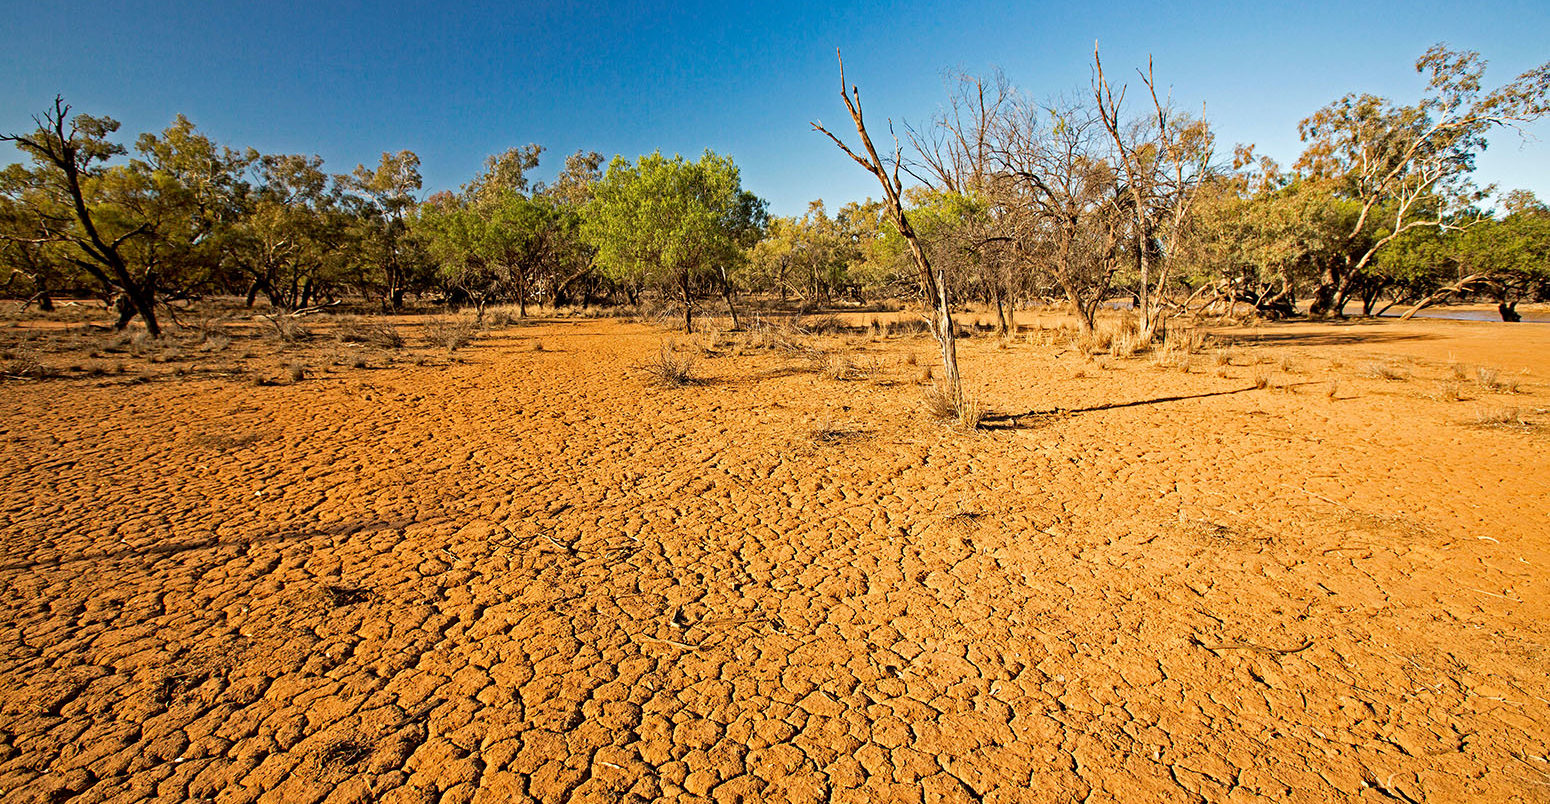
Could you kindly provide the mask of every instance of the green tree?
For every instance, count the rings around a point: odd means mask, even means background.
[[[121,293],[118,326],[122,330],[136,314],[143,320],[149,333],[159,337],[161,330],[155,311],[159,278],[155,265],[134,262],[129,250],[132,240],[150,235],[152,223],[138,216],[134,209],[102,199],[104,185],[111,181],[109,161],[127,152],[123,146],[107,139],[120,127],[112,118],[83,115],[69,118],[70,107],[60,97],[55,99],[54,107],[35,119],[38,127],[33,133],[0,135],[0,142],[12,142],[32,159],[35,167],[26,173],[33,203],[26,209],[34,241],[65,244],[65,258],[98,281],[109,293]]]
[[[1405,233],[1418,228],[1449,226],[1458,211],[1484,197],[1469,181],[1478,154],[1485,149],[1487,135],[1496,128],[1534,121],[1550,112],[1550,63],[1543,64],[1488,92],[1482,89],[1485,63],[1475,52],[1449,50],[1442,44],[1433,46],[1415,64],[1417,72],[1429,74],[1427,94],[1417,104],[1406,106],[1369,94],[1350,94],[1321,109],[1300,123],[1299,131],[1308,145],[1297,166],[1309,180],[1327,184],[1338,194],[1355,202],[1358,209],[1345,233],[1353,246],[1345,250],[1348,258],[1325,265],[1309,311],[1315,315],[1339,314],[1377,252]],[[1383,232],[1362,248],[1354,243],[1375,228]]]
[[[396,311],[402,307],[405,293],[417,285],[423,262],[413,240],[408,237],[408,218],[417,203],[415,195],[422,187],[419,157],[412,151],[404,150],[397,153],[383,153],[376,169],[359,164],[353,173],[338,178],[338,182],[350,192],[343,198],[353,217],[352,225],[361,248],[359,256],[363,263],[361,285],[379,288],[386,307]]]
[[[754,205],[740,187],[740,173],[731,159],[707,150],[696,163],[679,156],[669,159],[658,152],[640,157],[634,164],[617,156],[595,188],[583,214],[582,237],[596,249],[595,263],[611,280],[628,285],[676,286],[684,306],[686,331],[693,331],[693,287],[719,267],[736,262],[755,227],[751,211]]]

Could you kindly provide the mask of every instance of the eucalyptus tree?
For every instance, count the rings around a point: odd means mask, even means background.
[[[339,244],[348,234],[349,217],[341,205],[340,189],[324,169],[321,157],[289,154],[254,155],[252,198],[233,233],[232,260],[249,279],[249,301],[262,291],[276,309],[295,309],[305,307],[325,285],[339,279]]]
[[[57,96],[53,107],[34,119],[38,127],[32,133],[0,135],[0,142],[11,142],[32,159],[33,167],[13,176],[31,189],[28,205],[20,213],[26,217],[26,233],[7,236],[63,246],[63,258],[87,273],[107,292],[120,294],[120,315],[116,325],[121,330],[138,314],[151,335],[160,336],[161,328],[155,311],[159,277],[156,266],[135,261],[129,250],[134,240],[150,236],[153,224],[123,204],[124,167],[107,164],[128,151],[109,139],[120,127],[116,120],[82,114],[69,118],[71,107]],[[117,183],[118,198],[106,198],[111,185]]]
[[[1138,72],[1150,103],[1141,114],[1127,120],[1124,116],[1125,84],[1116,89],[1106,77],[1095,45],[1092,91],[1099,117],[1112,142],[1121,174],[1130,217],[1131,255],[1136,267],[1137,308],[1142,336],[1149,342],[1159,330],[1162,317],[1161,304],[1169,284],[1172,255],[1181,250],[1196,198],[1213,173],[1214,138],[1206,122],[1182,113],[1160,97],[1150,60],[1146,72]]]
[[[741,187],[740,172],[731,159],[708,150],[694,163],[677,154],[670,160],[658,152],[639,157],[634,163],[617,156],[597,183],[583,213],[581,235],[596,251],[594,260],[599,270],[612,281],[628,286],[674,287],[683,302],[685,331],[693,330],[694,287],[719,268],[737,260],[755,225],[756,205]]]
[[[358,279],[364,288],[373,287],[380,289],[385,306],[395,311],[402,307],[405,293],[416,286],[424,261],[414,241],[408,235],[408,218],[418,202],[416,196],[422,186],[419,157],[412,151],[404,150],[396,153],[384,152],[375,168],[358,165],[351,174],[335,179],[347,192],[342,199],[351,213],[353,229],[360,247],[359,259],[362,263]]]
[[[992,141],[997,164],[996,203],[1008,210],[1008,224],[1019,258],[1030,273],[1048,272],[1051,281],[1064,293],[1083,331],[1094,330],[1097,309],[1110,290],[1120,267],[1127,220],[1125,203],[1098,111],[1078,101],[1059,98],[1040,105],[1019,96],[997,123],[1001,128]]]
[[[1300,123],[1299,131],[1307,147],[1297,166],[1310,180],[1328,183],[1336,192],[1356,202],[1358,211],[1346,233],[1351,241],[1361,238],[1375,219],[1385,233],[1363,248],[1350,248],[1350,258],[1329,264],[1320,278],[1309,312],[1316,315],[1338,314],[1377,253],[1395,239],[1415,229],[1460,226],[1456,213],[1485,196],[1469,181],[1478,154],[1486,148],[1488,135],[1497,128],[1516,126],[1542,118],[1550,109],[1550,62],[1531,69],[1510,82],[1488,91],[1483,89],[1485,63],[1475,51],[1451,51],[1441,44],[1431,47],[1415,64],[1417,72],[1429,75],[1426,95],[1414,105],[1400,105],[1370,94],[1350,94],[1322,108]]]

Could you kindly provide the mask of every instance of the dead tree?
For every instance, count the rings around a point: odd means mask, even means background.
[[[908,245],[917,271],[917,278],[931,330],[939,345],[947,394],[952,401],[954,410],[961,416],[965,407],[957,361],[955,332],[950,310],[946,277],[940,268],[933,270],[916,233],[909,221],[902,203],[902,184],[899,177],[901,149],[896,142],[891,171],[882,161],[865,127],[858,88],[845,82],[842,57],[840,59],[841,96],[856,128],[865,156],[859,155],[817,121],[811,123],[814,129],[826,135],[847,155],[877,178],[882,186],[888,216]]]

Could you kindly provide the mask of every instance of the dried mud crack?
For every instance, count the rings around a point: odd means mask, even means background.
[[[1007,415],[979,434],[949,430],[924,415],[904,356],[924,347],[907,337],[855,343],[872,368],[862,379],[791,370],[779,351],[725,352],[696,364],[707,383],[668,389],[636,370],[662,349],[658,330],[605,320],[526,325],[519,340],[494,333],[459,351],[461,362],[319,376],[277,387],[206,377],[125,388],[75,381],[0,384],[6,414],[0,446],[0,798],[8,802],[709,801],[1543,801],[1550,785],[1549,491],[1540,443],[1520,430],[1460,427],[1457,409],[1352,369],[1376,347],[1351,342],[1298,347],[1290,327],[1266,351],[1297,349],[1303,385],[1339,375],[1343,395],[1244,388],[1250,368],[1229,364],[1226,377],[1116,360],[1073,382],[1057,349],[964,341],[964,371]],[[1392,357],[1440,373],[1444,356],[1503,346],[1461,325],[1410,322]],[[1543,335],[1516,332],[1531,377],[1545,376]],[[1545,408],[1545,388],[1525,382],[1517,406]]]

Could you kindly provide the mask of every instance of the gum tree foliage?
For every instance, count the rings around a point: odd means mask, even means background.
[[[1486,63],[1473,51],[1453,51],[1438,43],[1416,61],[1416,71],[1428,76],[1427,94],[1417,103],[1406,106],[1369,94],[1350,94],[1319,110],[1299,124],[1300,135],[1309,144],[1296,167],[1310,181],[1327,185],[1335,194],[1355,202],[1357,211],[1345,233],[1354,246],[1345,250],[1347,257],[1324,266],[1309,311],[1315,315],[1339,315],[1378,252],[1403,234],[1418,229],[1462,225],[1457,213],[1490,192],[1475,188],[1470,179],[1478,154],[1486,148],[1488,134],[1499,127],[1520,125],[1543,117],[1550,108],[1550,62],[1525,72],[1511,82],[1488,91],[1482,87]],[[1365,248],[1354,245],[1372,227],[1381,231]]]
[[[731,159],[708,150],[695,162],[678,155],[670,159],[657,152],[639,157],[634,163],[617,156],[594,187],[592,197],[583,210],[581,237],[595,249],[595,266],[611,281],[630,288],[652,287],[677,289],[684,307],[686,332],[693,329],[694,286],[708,279],[717,278],[722,268],[739,263],[744,249],[756,243],[764,218],[763,203],[741,188],[739,170]]]
[[[1521,321],[1516,305],[1526,298],[1543,298],[1550,294],[1550,210],[1531,193],[1519,189],[1504,196],[1502,208],[1497,214],[1483,215],[1471,210],[1461,214],[1468,225],[1413,230],[1394,240],[1375,260],[1376,269],[1406,290],[1406,297],[1417,300],[1407,315],[1456,293],[1480,293],[1496,301],[1503,322]]]
[[[0,135],[0,141],[12,142],[33,161],[33,168],[7,171],[7,186],[13,200],[10,216],[24,219],[6,235],[8,240],[34,244],[52,243],[61,246],[58,256],[92,277],[108,293],[121,295],[119,329],[138,314],[153,337],[161,334],[155,308],[160,277],[157,264],[136,259],[133,241],[152,238],[155,224],[135,202],[134,195],[147,189],[145,183],[129,175],[126,166],[107,164],[128,150],[109,139],[120,127],[114,119],[87,115],[69,116],[71,107],[56,97],[53,107],[34,119],[38,127],[32,133]]]
[[[416,196],[422,186],[419,157],[412,151],[404,150],[397,153],[383,153],[376,168],[359,165],[350,175],[338,177],[338,181],[347,191],[343,201],[353,217],[352,226],[355,242],[359,244],[360,270],[355,278],[362,291],[380,294],[386,307],[396,311],[402,307],[405,293],[425,283],[425,255],[408,233],[408,220],[418,202]]]
[[[489,157],[484,171],[466,186],[462,195],[438,194],[422,206],[412,223],[418,242],[423,243],[453,297],[470,301],[480,310],[496,299],[512,297],[525,317],[528,304],[545,297],[553,304],[563,303],[569,288],[589,271],[593,254],[580,237],[580,210],[592,192],[601,158],[597,153],[579,152],[567,158],[566,165],[553,185],[533,184],[527,174],[538,166],[543,147],[532,144]]]

